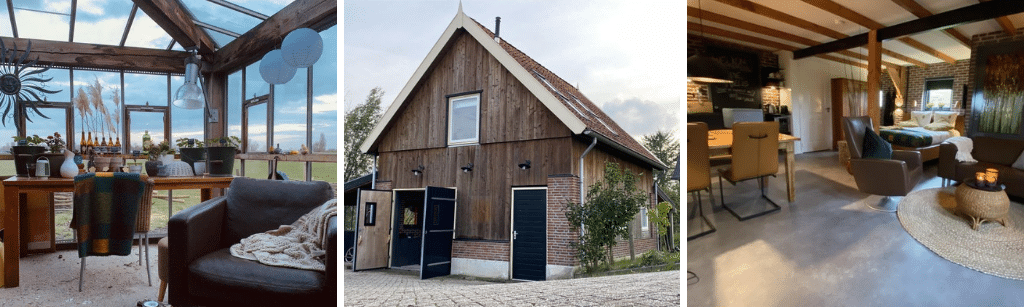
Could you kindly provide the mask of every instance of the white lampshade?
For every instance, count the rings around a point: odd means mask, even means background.
[[[319,34],[314,30],[307,28],[299,28],[288,34],[283,40],[281,49],[283,61],[292,67],[301,68],[310,67],[318,60],[322,53],[323,49],[323,41]]]
[[[259,70],[261,75],[265,81],[271,84],[284,84],[291,80],[295,74],[296,68],[285,63],[281,55],[283,53],[278,48],[269,52],[262,58]]]
[[[201,87],[197,84],[198,72],[198,66],[195,59],[190,60],[186,60],[186,64],[185,81],[183,85],[177,89],[172,104],[177,107],[187,109],[199,109],[204,107],[204,97]]]

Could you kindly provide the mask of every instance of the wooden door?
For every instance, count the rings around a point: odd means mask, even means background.
[[[392,195],[391,191],[371,190],[361,190],[357,191],[359,197],[357,211],[358,219],[356,228],[354,258],[352,267],[353,271],[383,268],[388,267],[391,223]]]
[[[547,217],[546,204],[546,189],[541,188],[533,189],[513,189],[513,196],[512,255],[512,279],[525,280],[546,280],[546,221]]]
[[[427,186],[425,196],[422,225],[421,265],[420,274],[421,279],[450,275],[451,267],[452,250],[455,222],[455,203],[456,191],[452,189]]]

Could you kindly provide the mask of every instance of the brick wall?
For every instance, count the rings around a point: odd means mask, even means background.
[[[509,246],[509,242],[489,241],[478,241],[454,240],[452,250],[452,257],[457,258],[462,258],[499,261],[509,261],[510,253]]]
[[[393,186],[391,181],[389,180],[386,180],[382,181],[377,181],[375,185],[375,190],[392,190]]]
[[[575,251],[571,244],[578,241],[578,234],[569,223],[565,215],[568,202],[579,202],[579,176],[566,174],[564,175],[550,175],[547,180],[547,257],[547,263],[553,265],[574,266],[578,263],[575,257]]]
[[[635,231],[633,231],[634,239],[634,252],[637,257],[648,251],[657,249],[657,230],[654,224],[648,221],[648,231],[642,233],[641,226],[637,220],[632,226]],[[612,253],[614,258],[626,257],[630,255],[629,248],[629,244],[628,240],[619,240],[616,245],[612,247]],[[648,207],[649,212],[657,203],[657,196],[653,193],[648,193],[649,198]]]
[[[964,115],[965,119],[965,130],[969,131],[971,123],[970,117],[971,111],[971,99],[973,98],[974,86],[974,77],[976,73],[976,69],[973,57],[977,54],[979,48],[986,45],[1009,42],[1024,42],[1024,31],[1018,29],[1014,35],[1009,35],[1003,31],[999,31],[975,35],[971,39],[971,50],[972,58],[969,62],[968,77],[968,96]]]
[[[702,38],[698,36],[688,35],[687,40],[687,57],[694,55],[699,51],[703,51],[706,45],[718,46],[757,53],[760,59],[760,67],[779,67],[778,55],[769,51],[731,43],[707,38]],[[708,98],[705,96],[707,92],[707,85],[697,85],[687,82],[687,103],[688,113],[703,112],[707,110],[706,107],[701,107],[699,102],[707,102]],[[778,105],[780,102],[779,89],[776,88],[764,87],[762,91],[762,105],[767,104],[773,104]]]
[[[924,98],[923,98],[925,82],[931,79],[952,77],[954,81],[953,88],[953,93],[951,100],[953,105],[962,105],[962,102],[958,103],[961,99],[963,94],[963,86],[969,82],[969,72],[970,60],[961,60],[951,64],[944,62],[931,64],[924,68],[916,66],[908,66],[908,74],[907,93],[905,97],[905,111],[907,115],[912,111],[920,110],[924,108]],[[914,107],[915,101],[917,102],[917,107]]]

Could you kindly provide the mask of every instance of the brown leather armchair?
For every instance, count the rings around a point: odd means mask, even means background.
[[[337,218],[333,217],[329,220],[327,241],[324,247],[326,256],[324,272],[263,265],[257,262],[235,257],[230,254],[229,247],[250,235],[288,225],[315,208],[336,197],[330,185],[325,182],[311,182],[264,180],[239,177],[233,180],[225,196],[212,199],[177,213],[169,220],[169,302],[175,306],[332,306],[336,304],[337,292],[337,253],[336,240]]]
[[[776,175],[778,171],[779,126],[777,122],[742,122],[733,125],[732,158],[730,168],[723,170],[719,170],[720,194],[723,207],[741,221],[764,215],[782,209],[773,201],[766,196],[765,189],[767,182],[767,177]],[[729,181],[733,185],[741,181],[757,179],[760,191],[760,197],[765,199],[770,207],[762,211],[744,216],[739,215],[736,211],[725,203],[722,179]]]
[[[687,240],[691,240],[715,232],[716,228],[712,225],[703,212],[700,191],[707,190],[710,196],[709,200],[714,198],[711,194],[710,166],[708,136],[708,127],[706,123],[700,122],[687,124],[687,137],[686,141],[687,159],[687,192],[693,194],[697,200],[696,209],[700,217],[711,229],[687,236]]]
[[[920,152],[915,151],[893,150],[892,159],[868,159],[862,158],[863,142],[867,129],[872,129],[873,123],[870,117],[864,116],[860,117],[844,117],[843,122],[844,133],[851,159],[849,163],[859,191],[866,193],[885,196],[878,207],[867,205],[871,208],[882,211],[895,212],[897,204],[892,202],[891,196],[905,196],[916,186],[922,176],[922,162]]]

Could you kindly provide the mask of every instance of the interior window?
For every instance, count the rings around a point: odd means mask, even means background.
[[[448,144],[451,145],[470,144],[478,142],[479,126],[479,94],[468,95],[449,97],[449,111]]]
[[[934,79],[925,82],[925,90],[923,99],[925,110],[950,110],[952,103],[953,83],[953,79]]]

